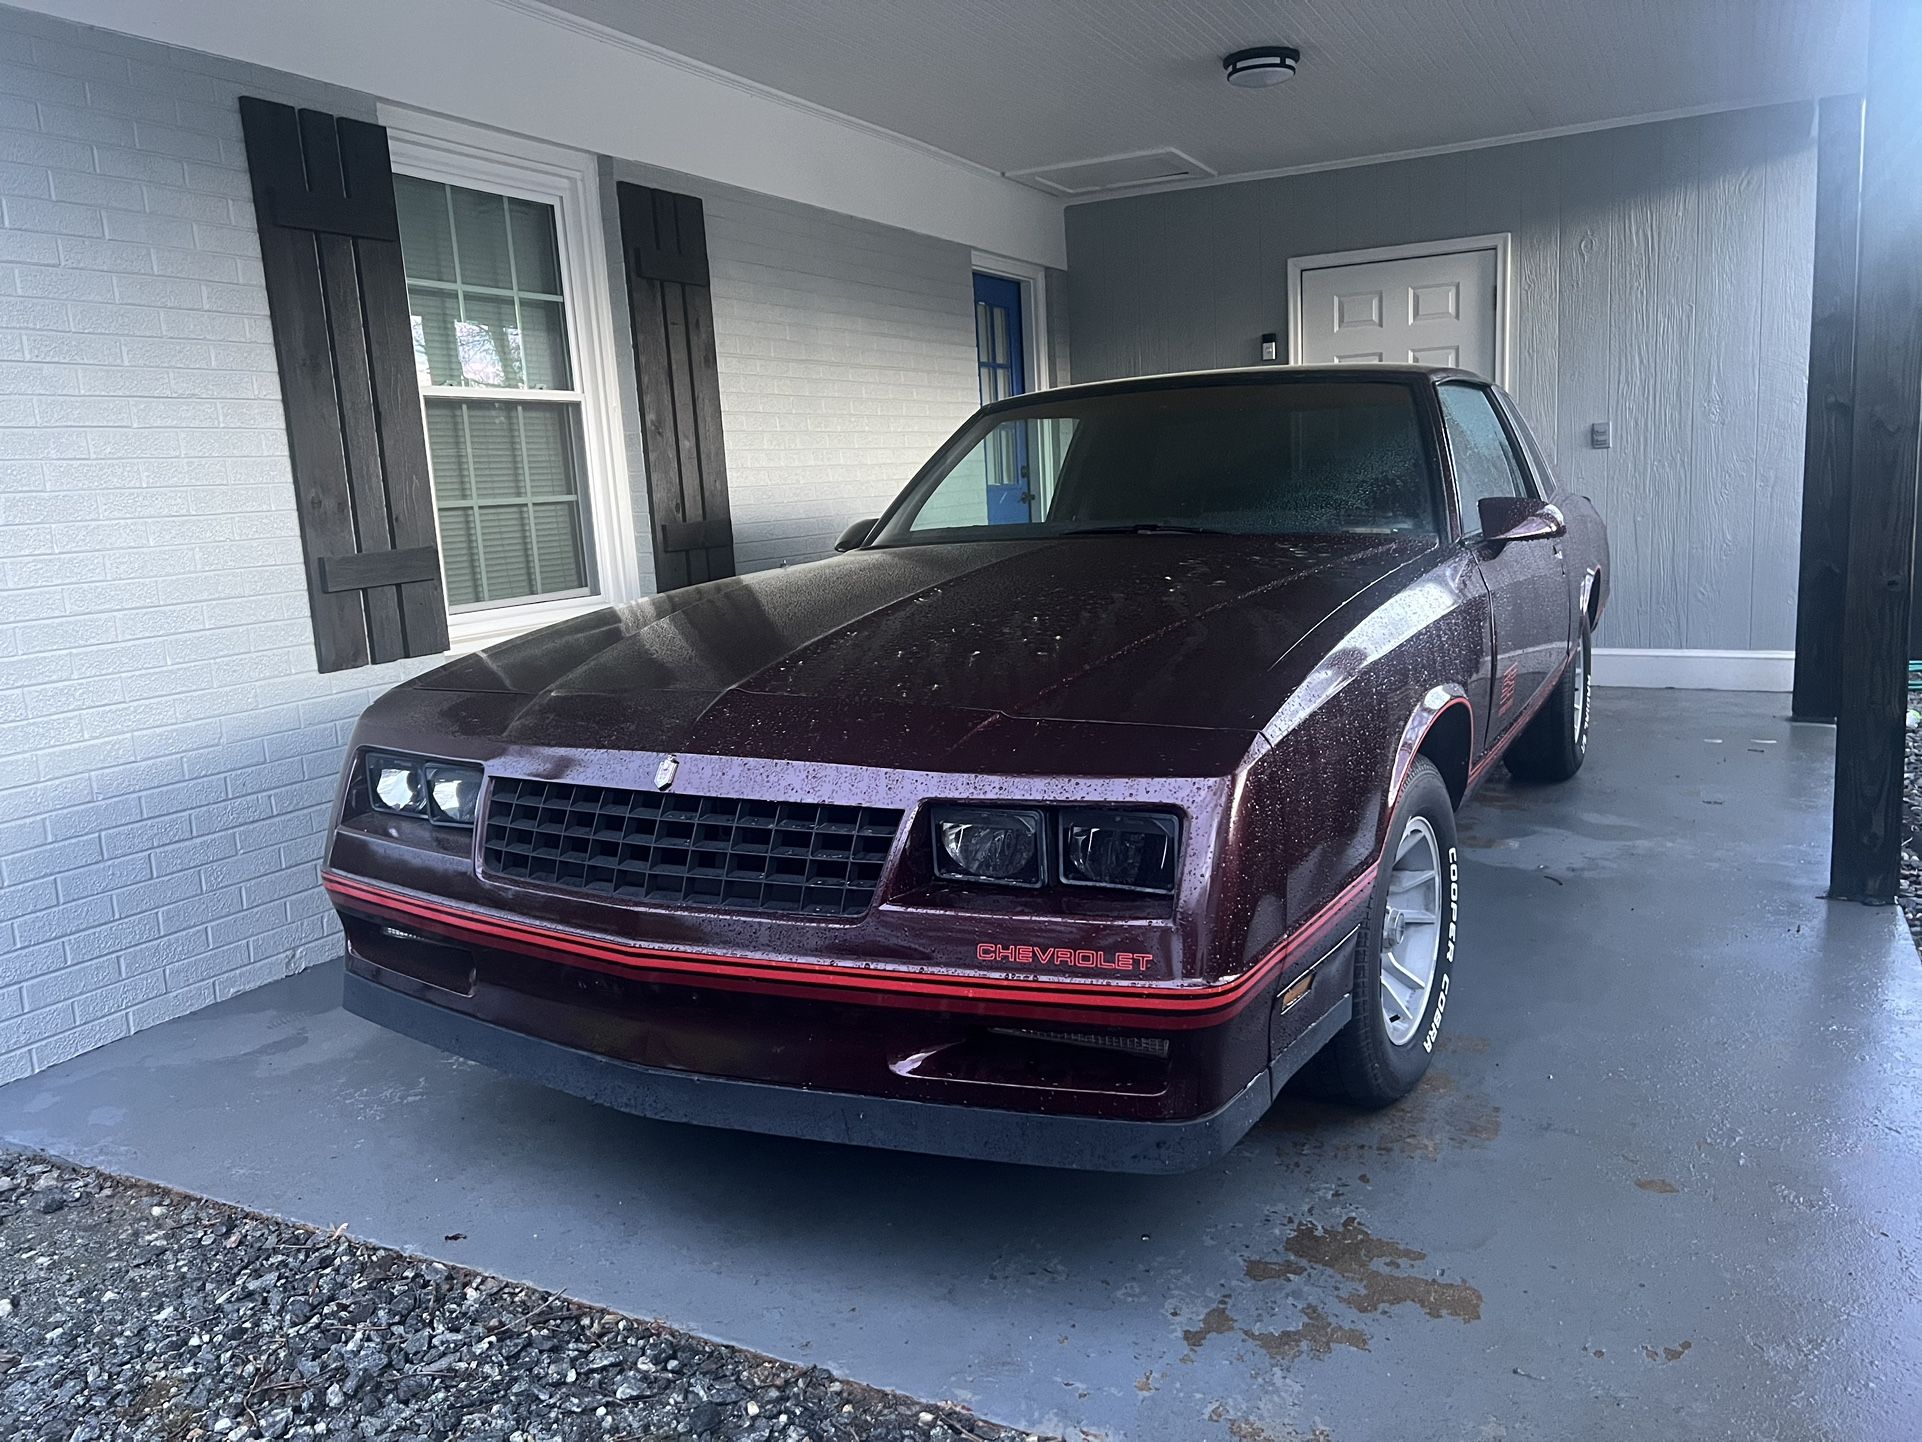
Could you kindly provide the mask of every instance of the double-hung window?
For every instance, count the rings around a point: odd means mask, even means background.
[[[611,323],[596,218],[592,160],[532,144],[502,155],[497,136],[480,149],[444,121],[424,133],[396,130],[395,183],[416,375],[422,399],[446,593],[455,642],[479,643],[635,593],[631,512],[612,417]]]

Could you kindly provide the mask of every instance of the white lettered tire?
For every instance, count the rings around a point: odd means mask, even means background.
[[[1459,898],[1459,858],[1452,800],[1438,769],[1419,756],[1409,771],[1385,832],[1386,839],[1370,903],[1354,944],[1353,1017],[1311,1064],[1313,1085],[1319,1093],[1361,1108],[1384,1107],[1412,1091],[1428,1069],[1446,1013],[1457,942]]]

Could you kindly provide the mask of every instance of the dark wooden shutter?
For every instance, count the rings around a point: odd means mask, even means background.
[[[377,125],[243,96],[240,104],[282,389],[319,668],[328,672],[447,650],[448,630],[386,130]]]
[[[640,401],[657,583],[663,591],[735,574],[735,565],[726,476],[703,207],[700,199],[621,182],[618,193]]]

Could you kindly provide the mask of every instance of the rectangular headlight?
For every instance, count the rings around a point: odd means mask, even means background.
[[[426,786],[420,763],[410,758],[371,752],[366,759],[367,782],[374,809],[398,814],[425,815],[427,808]]]
[[[1061,881],[1069,885],[1169,894],[1176,889],[1180,836],[1179,819],[1166,813],[1077,808],[1059,812]]]
[[[1043,813],[1036,809],[938,806],[930,808],[935,872],[941,878],[1034,888],[1042,885],[1046,874],[1047,827]]]
[[[483,774],[478,768],[437,763],[431,763],[424,767],[430,814],[434,820],[464,826],[473,826],[476,815]]]
[[[369,795],[374,809],[388,813],[424,817],[438,825],[471,827],[475,820],[484,773],[478,766],[424,760],[408,756],[374,752],[367,755],[365,764]]]

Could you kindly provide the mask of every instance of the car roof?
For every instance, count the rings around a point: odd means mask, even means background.
[[[1019,405],[1041,397],[1068,398],[1122,394],[1134,390],[1170,389],[1198,382],[1206,384],[1284,382],[1319,379],[1353,381],[1379,380],[1464,381],[1490,385],[1486,377],[1463,369],[1412,364],[1374,363],[1327,364],[1269,364],[1149,374],[1070,385],[1021,394],[993,404],[987,410]]]

